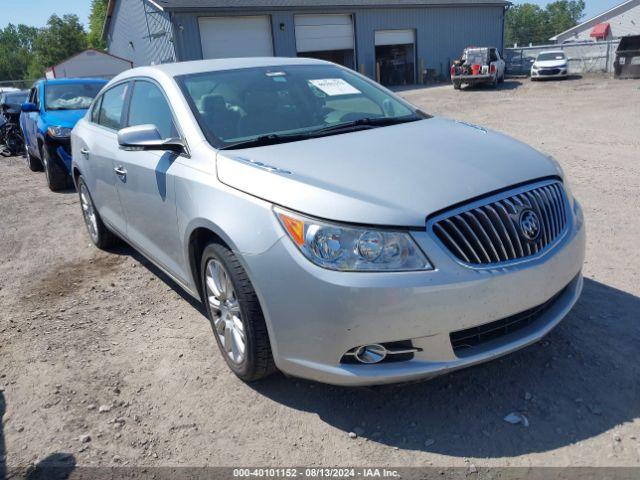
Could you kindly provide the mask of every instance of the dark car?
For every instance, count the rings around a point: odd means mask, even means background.
[[[630,36],[622,37],[618,46],[616,53],[616,59],[614,63],[614,70],[615,78],[640,78],[640,35],[636,35],[634,36]]]

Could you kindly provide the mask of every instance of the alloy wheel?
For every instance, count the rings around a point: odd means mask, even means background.
[[[79,193],[81,206],[84,220],[86,226],[93,241],[97,243],[98,239],[98,224],[96,215],[91,198],[90,198],[87,187],[83,181],[81,181],[79,187]]]
[[[214,325],[214,330],[223,348],[230,360],[237,364],[241,364],[245,357],[246,345],[246,331],[237,297],[229,275],[222,263],[216,259],[212,259],[207,262],[205,275],[207,300],[210,308]]]

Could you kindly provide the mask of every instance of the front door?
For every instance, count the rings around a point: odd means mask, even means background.
[[[178,232],[175,192],[174,162],[179,155],[172,152],[162,151],[139,151],[119,150],[114,165],[114,169],[118,179],[116,183],[127,221],[127,237],[142,251],[184,283],[187,277],[182,266],[183,252]],[[154,124],[163,138],[176,138],[178,133],[171,109],[160,87],[151,81],[136,79],[131,96],[127,126]]]
[[[116,186],[118,180],[114,171],[114,164],[120,153],[117,140],[117,132],[123,125],[125,114],[125,106],[131,87],[131,83],[121,83],[104,92],[95,102],[85,129],[91,130],[91,134],[82,136],[86,144],[79,145],[79,151],[73,153],[85,156],[84,167],[87,171],[85,177],[95,205],[104,221],[110,226],[122,234],[126,234],[126,220]]]

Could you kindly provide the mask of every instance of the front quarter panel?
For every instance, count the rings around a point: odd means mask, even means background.
[[[176,182],[175,188],[179,235],[183,238],[184,254],[184,266],[191,281],[191,287],[196,291],[197,279],[190,267],[189,248],[189,241],[194,231],[200,227],[211,231],[221,238],[238,256],[244,264],[243,257],[261,254],[268,250],[284,235],[272,211],[272,204],[229,187],[219,182],[215,170],[215,150],[203,143],[193,154],[191,158],[181,157],[174,162]]]

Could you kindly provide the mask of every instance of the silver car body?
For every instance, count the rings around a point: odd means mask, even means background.
[[[105,223],[144,254],[196,298],[200,298],[190,246],[195,235],[205,229],[218,235],[237,255],[253,283],[265,316],[275,363],[284,373],[329,383],[347,385],[381,384],[425,378],[495,358],[539,340],[566,315],[581,293],[585,237],[581,209],[569,191],[561,169],[554,160],[513,139],[474,125],[438,118],[308,140],[238,150],[218,151],[208,143],[174,77],[187,73],[272,65],[323,64],[311,59],[252,58],[203,61],[137,68],[117,76],[109,85],[145,76],[163,88],[190,154],[171,157],[165,152],[119,150],[116,132],[92,123],[88,114],[72,132],[73,169],[82,174]],[[523,260],[488,266],[470,265],[457,259],[436,237],[429,225],[433,215],[472,201],[482,204],[549,183],[564,184],[567,217],[564,231],[552,245]],[[400,272],[343,272],[324,269],[308,261],[295,246],[274,215],[274,205],[315,217],[348,224],[390,226],[407,230],[435,267],[430,271]],[[450,333],[494,322],[543,304],[556,295],[555,301],[530,325],[459,354],[452,347]],[[410,360],[372,365],[342,362],[344,354],[359,345],[409,340],[418,350]],[[126,169],[126,182],[113,171],[120,167]]]

